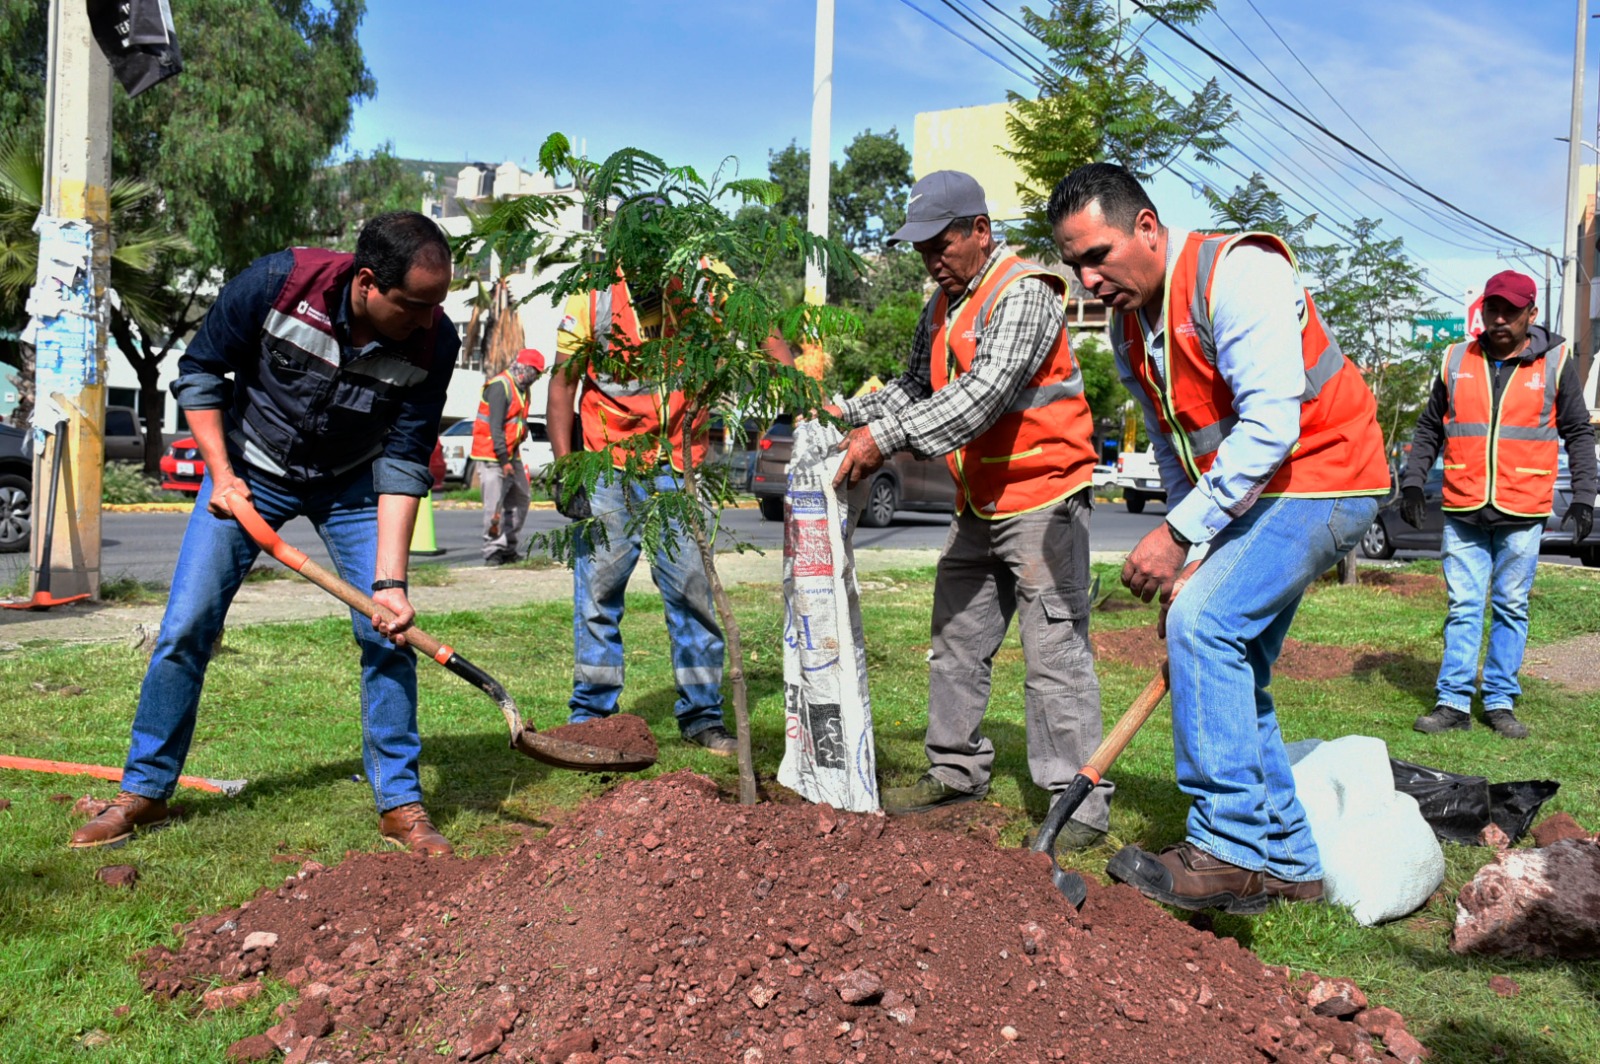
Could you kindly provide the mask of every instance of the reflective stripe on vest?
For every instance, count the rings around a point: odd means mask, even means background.
[[[509,369],[498,374],[487,383],[481,396],[473,428],[470,459],[485,461],[498,461],[490,429],[490,408],[487,396],[488,390],[496,381],[502,383],[506,390],[508,401],[503,430],[509,457],[513,462],[518,456],[518,450],[526,434],[526,402]]]
[[[1441,362],[1441,378],[1447,392],[1442,459],[1444,464],[1443,509],[1450,512],[1472,511],[1490,504],[1505,514],[1533,518],[1546,517],[1553,511],[1554,483],[1559,457],[1556,400],[1560,373],[1567,354],[1565,345],[1548,350],[1532,362],[1516,361],[1498,399],[1494,394],[1494,366],[1475,340],[1452,345]],[[1529,391],[1538,391],[1538,403],[1533,403]]]
[[[1090,484],[1096,458],[1092,442],[1093,422],[1085,399],[1082,371],[1072,353],[1063,315],[1052,348],[1033,375],[986,431],[946,457],[958,490],[957,511],[967,508],[981,518],[998,520],[1051,506]],[[1004,255],[993,264],[966,301],[949,316],[949,301],[942,291],[935,295],[930,382],[935,390],[942,389],[969,370],[991,321],[997,303],[1012,284],[1033,275],[1053,288],[1065,307],[1066,285],[1060,277],[1015,256]]]
[[[1192,482],[1197,482],[1209,469],[1224,440],[1238,424],[1233,395],[1216,370],[1217,350],[1210,308],[1218,263],[1227,251],[1244,240],[1261,241],[1294,264],[1293,253],[1282,240],[1270,234],[1190,235],[1167,277],[1163,303],[1167,372],[1158,373],[1136,314],[1118,314],[1112,328],[1129,367],[1157,409],[1158,426]],[[1357,368],[1345,357],[1321,320],[1310,294],[1305,292],[1300,324],[1305,383],[1301,396],[1300,440],[1261,491],[1242,502],[1240,513],[1262,495],[1321,497],[1387,492],[1389,480],[1373,398]]]

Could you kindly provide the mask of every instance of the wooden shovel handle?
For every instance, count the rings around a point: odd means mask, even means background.
[[[1092,775],[1097,780],[1104,776],[1167,693],[1169,686],[1169,670],[1167,662],[1163,660],[1159,672],[1147,685],[1099,745],[1083,769],[1083,775]]]

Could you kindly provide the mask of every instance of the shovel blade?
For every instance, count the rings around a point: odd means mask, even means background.
[[[1052,863],[1052,880],[1059,892],[1076,908],[1081,909],[1087,895],[1086,883],[1080,875],[1062,869]]]
[[[637,771],[655,764],[655,757],[645,758],[611,748],[559,739],[546,734],[523,729],[515,737],[511,745],[524,755],[542,763],[559,768],[592,773]]]

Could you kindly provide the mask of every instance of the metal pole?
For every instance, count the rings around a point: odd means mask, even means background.
[[[1562,282],[1562,310],[1560,331],[1570,345],[1575,345],[1577,340],[1579,294],[1582,284],[1578,246],[1580,219],[1580,159],[1587,16],[1587,0],[1576,0],[1575,54],[1571,103]]]
[[[830,142],[834,21],[834,0],[818,0],[816,22],[807,227],[810,232],[819,236],[827,236],[829,231]],[[827,281],[825,273],[814,260],[807,260],[804,301],[814,305],[825,304],[827,296]]]
[[[105,356],[110,249],[111,68],[94,41],[85,3],[53,0],[47,82],[45,205],[39,223],[41,242],[36,301],[34,431],[36,446],[32,532],[35,592],[41,569],[49,566],[51,595],[99,594],[106,363]],[[68,424],[63,438],[52,442],[52,448],[66,447],[59,492],[54,500],[39,495],[48,478],[41,466],[44,436],[63,420]],[[46,558],[43,537],[52,500],[55,507],[54,536]]]

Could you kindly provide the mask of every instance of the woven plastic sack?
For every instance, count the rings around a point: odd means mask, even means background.
[[[837,429],[807,420],[795,425],[784,523],[784,660],[786,745],[777,780],[809,800],[849,811],[870,812],[880,808],[859,598],[847,527],[848,503],[831,485],[842,458],[836,447],[842,437]]]
[[[1322,859],[1325,895],[1330,902],[1349,907],[1358,923],[1372,925],[1404,916],[1421,907],[1444,880],[1445,862],[1441,847],[1414,798],[1395,789],[1385,742],[1377,738],[1354,735],[1327,742],[1307,740],[1287,746],[1297,793]]]

